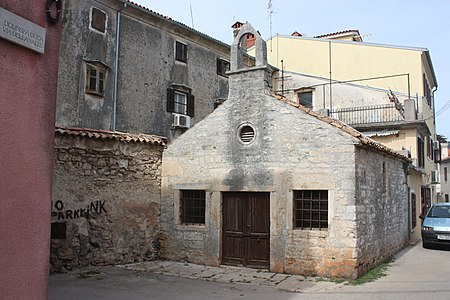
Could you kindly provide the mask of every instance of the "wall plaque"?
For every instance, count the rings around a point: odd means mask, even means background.
[[[45,41],[46,29],[40,26],[4,9],[0,7],[0,37],[22,46],[33,50],[40,53],[44,53],[45,47]]]

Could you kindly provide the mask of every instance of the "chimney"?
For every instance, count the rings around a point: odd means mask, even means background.
[[[237,35],[240,29],[244,24],[244,23],[238,21],[236,22],[230,27],[233,28],[233,39]]]
[[[248,33],[247,35],[247,39],[246,43],[247,45],[247,49],[248,49],[254,46],[255,44],[256,38],[254,34]]]
[[[294,31],[291,35],[291,36],[295,36],[302,37],[302,34],[297,31]]]

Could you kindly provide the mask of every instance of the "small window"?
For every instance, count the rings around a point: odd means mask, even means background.
[[[178,62],[179,61],[186,63],[187,61],[187,45],[182,43],[178,41],[176,41],[175,50],[175,58]]]
[[[446,183],[448,179],[447,175],[448,177],[448,174],[447,167],[444,167],[444,180]]]
[[[105,80],[106,70],[105,68],[94,65],[88,64],[86,64],[86,93],[93,94],[103,97],[104,93],[104,84]]]
[[[424,167],[425,159],[425,144],[423,139],[419,137],[417,138],[418,152],[417,163],[417,167]]]
[[[187,115],[194,118],[194,99],[195,99],[193,95],[184,91],[182,91],[171,89],[167,89],[167,111],[180,114]]]
[[[99,31],[103,33],[105,33],[106,29],[106,25],[107,17],[106,13],[94,7],[92,7],[91,14],[91,28],[92,28]]]
[[[298,229],[311,230],[315,229],[322,230],[327,230],[328,226],[328,190],[298,190],[294,192],[294,227]]]
[[[449,195],[447,194],[445,194],[445,202],[449,202]]]
[[[255,138],[255,130],[252,126],[245,124],[239,127],[239,139],[241,143],[245,144],[249,144],[253,142]]]
[[[311,91],[303,91],[297,93],[298,98],[298,102],[299,104],[311,109],[313,108],[313,92]]]
[[[226,72],[230,70],[230,64],[228,61],[218,58],[217,59],[217,74],[223,76],[228,77],[228,75],[226,75]]]
[[[203,190],[181,190],[180,193],[181,197],[180,206],[181,213],[180,218],[182,224],[205,224],[205,202],[206,204],[205,196],[206,192]]]

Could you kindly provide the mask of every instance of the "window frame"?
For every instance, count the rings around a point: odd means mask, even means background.
[[[105,91],[105,87],[107,72],[107,68],[103,66],[87,62],[85,64],[85,93],[88,94],[95,95],[100,97],[104,97]],[[95,86],[93,87],[91,86],[94,81]],[[93,76],[92,74],[95,70],[95,75]]]
[[[226,60],[221,58],[217,58],[216,63],[216,71],[218,75],[228,78],[228,75],[225,73],[228,72],[230,69],[230,62]]]
[[[313,109],[314,105],[314,90],[312,89],[301,89],[296,91],[297,103],[301,105],[310,109]],[[309,100],[311,101],[310,103],[304,102],[302,103],[301,95],[303,94],[310,94],[311,99]]]
[[[448,171],[447,167],[444,167],[444,181],[447,182],[448,178]]]
[[[425,144],[424,139],[422,139],[419,135],[417,138],[417,167],[422,168],[425,166]]]
[[[293,228],[296,230],[308,230],[327,231],[329,227],[329,190],[293,190]],[[318,202],[319,206],[315,208],[315,202]],[[309,218],[305,218],[306,215],[309,211]],[[321,206],[326,203],[325,208]]]
[[[177,40],[176,42],[175,40],[174,53],[175,60],[183,63],[187,63],[188,57],[188,46],[187,44]]]
[[[179,114],[186,115],[190,117],[194,117],[195,113],[195,98],[192,94],[190,88],[174,85],[172,87],[167,89],[167,112]],[[186,104],[176,101],[176,95],[186,95]],[[181,111],[177,109],[180,105],[184,105],[185,109]]]
[[[206,190],[187,190],[179,190],[179,219],[181,225],[206,225]],[[192,215],[187,216],[188,211],[192,213]]]
[[[96,7],[92,6],[90,10],[89,21],[89,27],[90,29],[99,33],[105,35],[107,31],[108,19],[108,14],[104,11]],[[102,28],[97,28],[94,23],[95,22],[94,17],[94,10],[98,11],[99,13],[103,13],[104,17],[103,28],[103,31]]]

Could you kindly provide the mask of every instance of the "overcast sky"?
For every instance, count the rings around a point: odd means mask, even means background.
[[[357,1],[351,0],[334,1],[330,0],[272,0],[272,27],[268,15],[268,6],[269,0],[228,0],[222,1],[190,0],[186,1],[178,0],[133,0],[152,10],[172,18],[212,37],[229,44],[232,42],[232,32],[230,27],[235,21],[250,22],[255,29],[259,30],[265,40],[276,33],[289,35],[296,30],[306,36],[311,36],[351,29],[358,29],[366,42],[426,48],[430,50],[431,57],[438,83],[438,89],[435,94],[436,112],[445,106],[450,107],[450,2],[449,0],[381,0],[373,1],[361,0]],[[445,136],[450,140],[450,108],[436,116],[437,133]]]

